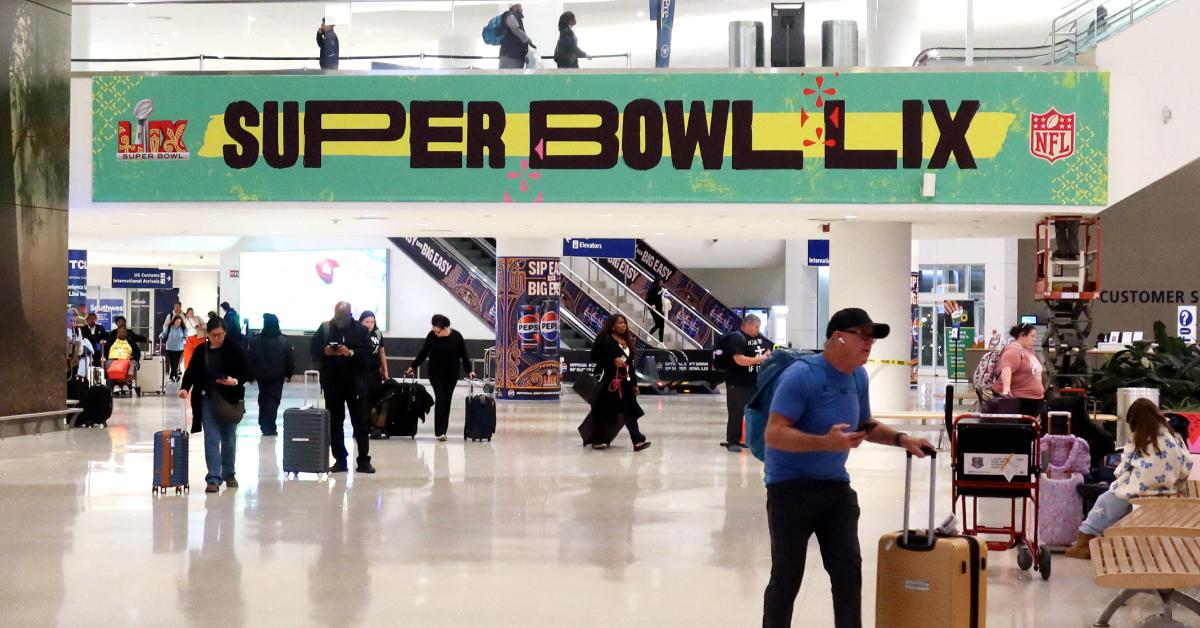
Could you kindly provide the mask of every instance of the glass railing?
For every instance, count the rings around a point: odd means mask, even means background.
[[[320,70],[317,56],[244,56],[201,53],[181,56],[130,58],[72,58],[72,70],[76,72],[160,72],[175,71],[228,72],[314,71]],[[446,55],[419,53],[389,55],[345,56],[340,58],[339,70],[369,71],[374,70],[438,71],[451,70],[481,70],[498,69],[498,60],[496,56]],[[617,54],[593,55],[592,60],[581,62],[581,69],[608,69],[631,68],[632,54],[627,52]],[[547,68],[554,68],[554,63],[551,57],[543,57]]]
[[[1068,65],[1076,63],[1080,55],[1093,49],[1101,42],[1128,28],[1172,2],[1174,0],[1076,0],[1065,8],[1063,12],[1052,21],[1049,31],[1048,43],[1039,46],[1000,48],[974,48],[972,57],[973,65]],[[913,65],[919,67],[961,65],[966,63],[966,49],[961,47],[934,47],[922,51],[914,60]]]

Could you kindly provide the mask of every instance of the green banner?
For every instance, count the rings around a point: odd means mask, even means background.
[[[817,73],[783,71],[736,73],[330,75],[126,75],[93,77],[93,201],[309,201],[941,203],[1098,205],[1107,203],[1108,74],[1099,72],[889,72]],[[924,172],[938,173],[934,197],[921,196]]]

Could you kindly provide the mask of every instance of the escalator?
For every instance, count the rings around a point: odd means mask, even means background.
[[[388,238],[398,249],[407,255],[482,322],[494,331],[496,298],[495,287],[496,257],[494,240],[479,238]],[[564,306],[560,320],[560,345],[568,349],[589,349],[596,334]]]

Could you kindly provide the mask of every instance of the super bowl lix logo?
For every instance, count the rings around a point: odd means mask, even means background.
[[[1031,114],[1030,121],[1030,151],[1033,156],[1043,159],[1050,163],[1069,157],[1075,153],[1075,113],[1066,114],[1058,112],[1053,107],[1042,114]]]
[[[143,99],[136,104],[132,111],[135,121],[122,120],[118,122],[117,137],[117,160],[188,160],[190,155],[184,141],[184,135],[188,121],[153,120],[149,119],[154,110],[154,105],[152,99]]]

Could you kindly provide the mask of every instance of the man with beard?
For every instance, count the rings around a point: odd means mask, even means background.
[[[376,473],[370,459],[366,408],[369,366],[372,359],[369,336],[365,327],[352,318],[351,304],[340,301],[335,307],[333,319],[322,324],[312,338],[311,353],[314,362],[320,365],[321,382],[331,421],[331,448],[335,463],[330,469],[331,473],[348,472],[348,452],[345,445],[344,424],[347,406],[357,447],[357,473]]]

